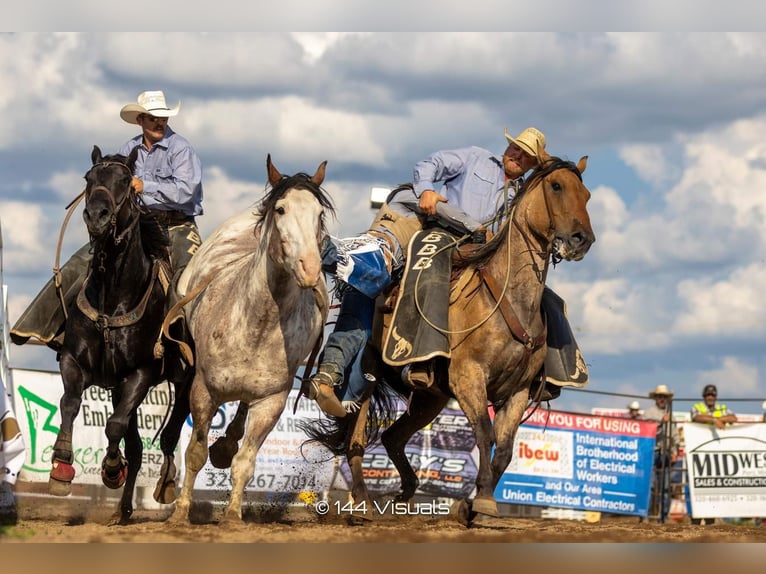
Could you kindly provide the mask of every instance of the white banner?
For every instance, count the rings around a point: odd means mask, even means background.
[[[693,518],[740,517],[766,517],[766,424],[736,424],[723,429],[716,429],[713,425],[694,423],[685,423],[684,428],[692,514]]]
[[[52,453],[61,420],[59,402],[64,389],[60,373],[12,369],[13,385],[17,419],[27,446],[26,459],[19,476],[22,480],[47,483],[52,464]],[[107,419],[113,411],[109,391],[94,386],[84,390],[82,406],[73,426],[74,467],[76,472],[74,484],[101,484],[101,464],[106,452],[107,440],[104,431]],[[138,425],[144,448],[142,464],[136,484],[140,486],[154,486],[158,478],[163,458],[159,445],[159,437],[153,445],[152,440],[163,424],[170,399],[167,383],[153,388],[138,410]]]

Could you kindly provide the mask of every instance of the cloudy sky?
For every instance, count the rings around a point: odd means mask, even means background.
[[[546,133],[549,153],[576,161],[585,154],[590,157],[584,179],[593,194],[589,207],[597,241],[583,262],[561,264],[549,275],[549,284],[567,300],[570,317],[590,371],[590,390],[645,395],[658,384],[667,384],[680,397],[697,397],[705,383],[716,383],[723,399],[758,398],[758,402],[730,403],[736,412],[758,412],[766,393],[766,154],[766,35],[753,33],[447,33],[207,33],[13,34],[0,36],[0,217],[2,223],[4,278],[9,294],[12,323],[50,275],[65,205],[81,191],[93,144],[110,153],[138,131],[119,119],[119,110],[144,90],[163,89],[171,105],[181,101],[181,112],[170,125],[192,142],[204,162],[205,215],[197,220],[205,237],[227,217],[249,207],[263,193],[267,152],[282,172],[314,171],[321,161],[328,160],[326,187],[339,209],[331,232],[345,237],[364,230],[373,217],[368,200],[370,187],[410,181],[413,164],[435,150],[476,144],[502,154],[504,127],[515,133],[532,124]],[[57,369],[53,351],[26,346],[12,348],[12,367]],[[553,405],[564,410],[583,410],[595,406],[624,406],[621,398],[570,392]],[[78,214],[66,234],[65,256],[87,240]]]

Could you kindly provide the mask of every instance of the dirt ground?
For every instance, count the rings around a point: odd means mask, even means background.
[[[454,517],[395,516],[351,525],[348,517],[319,516],[310,505],[273,506],[253,503],[245,508],[243,525],[218,524],[221,508],[209,503],[198,505],[190,523],[178,525],[167,522],[169,511],[136,509],[131,524],[124,526],[107,526],[114,507],[94,504],[89,501],[30,497],[18,500],[19,519],[15,526],[0,527],[0,543],[54,542],[79,543],[99,542],[206,543],[296,543],[392,543],[409,542],[432,543],[470,542],[479,543],[533,543],[616,542],[625,543],[766,542],[766,526],[719,524],[697,526],[686,523],[640,523],[637,517],[605,516],[596,524],[580,521],[519,518],[498,518],[488,527],[466,527]]]

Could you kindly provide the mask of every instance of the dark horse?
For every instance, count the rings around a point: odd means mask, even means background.
[[[164,230],[152,215],[140,206],[131,184],[137,148],[127,158],[121,155],[102,156],[100,149],[95,145],[91,157],[93,165],[86,174],[84,219],[88,230],[93,255],[83,287],[69,310],[60,362],[64,391],[61,401],[61,426],[53,450],[53,466],[49,481],[49,492],[63,496],[70,493],[74,476],[72,434],[74,421],[80,409],[83,391],[93,385],[110,390],[114,411],[104,427],[109,444],[102,465],[102,481],[108,487],[114,489],[125,487],[117,510],[111,521],[125,524],[132,516],[134,487],[141,464],[143,447],[138,429],[137,410],[151,388],[159,383],[163,376],[163,360],[154,354],[164,315],[166,294],[163,282],[167,276],[168,240]],[[175,497],[175,468],[173,457],[183,423],[189,412],[188,386],[179,382],[170,419],[162,431],[160,445],[165,458],[160,478],[154,496],[159,502],[170,503]],[[125,440],[125,457],[121,452],[119,442]]]
[[[405,502],[415,494],[419,481],[405,453],[405,446],[413,434],[434,419],[452,396],[457,399],[472,427],[479,451],[479,464],[472,510],[487,519],[499,515],[493,491],[511,460],[514,437],[530,397],[530,386],[540,371],[546,354],[546,330],[539,309],[550,259],[582,260],[595,238],[586,206],[590,193],[580,178],[587,164],[587,156],[577,164],[546,156],[541,167],[533,172],[511,202],[509,216],[491,241],[464,259],[462,279],[453,286],[449,314],[450,360],[439,370],[432,388],[412,391],[408,410],[381,434],[382,443],[401,477],[402,490],[397,499]],[[369,396],[357,414],[338,419],[320,420],[303,427],[312,439],[347,457],[352,474],[352,494],[356,502],[372,503],[362,475],[363,451],[378,429],[367,420],[387,420],[377,408],[386,402],[370,401]],[[374,330],[372,340],[365,352],[374,349],[375,378],[408,394],[411,390],[401,388],[400,372],[382,362],[379,351],[382,334]],[[494,425],[489,416],[488,403],[495,409]]]

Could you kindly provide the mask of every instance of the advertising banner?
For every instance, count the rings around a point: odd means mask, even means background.
[[[686,461],[688,472],[692,517],[697,518],[738,517],[766,517],[766,424],[735,424],[720,430],[709,424],[687,423],[685,427]]]
[[[516,503],[645,516],[648,512],[656,428],[656,422],[575,414],[562,412],[537,410],[518,430],[514,446],[514,456],[495,490],[495,497],[499,502]]]
[[[476,444],[472,428],[462,410],[448,406],[430,424],[413,435],[405,448],[405,453],[419,480],[418,493],[438,497],[461,498],[469,497],[475,489],[478,453],[473,452]],[[365,484],[372,495],[399,492],[401,484],[399,475],[382,445],[378,444],[366,451],[362,462]],[[344,459],[340,469],[349,487],[351,483],[350,469]],[[400,400],[396,418],[405,411],[406,404]]]
[[[64,391],[60,373],[12,369],[12,376],[17,419],[26,443],[26,458],[20,474],[22,480],[47,483],[52,464],[52,453],[60,423],[59,401]],[[76,472],[74,482],[80,484],[101,484],[101,464],[106,452],[107,441],[104,429],[108,418],[113,411],[109,391],[96,387],[90,387],[84,391],[82,404],[73,428],[74,467]],[[138,426],[143,444],[143,459],[136,486],[154,486],[158,478],[163,459],[158,439],[152,444],[153,438],[162,425],[165,418],[170,400],[168,385],[164,384],[152,389],[138,410]]]

